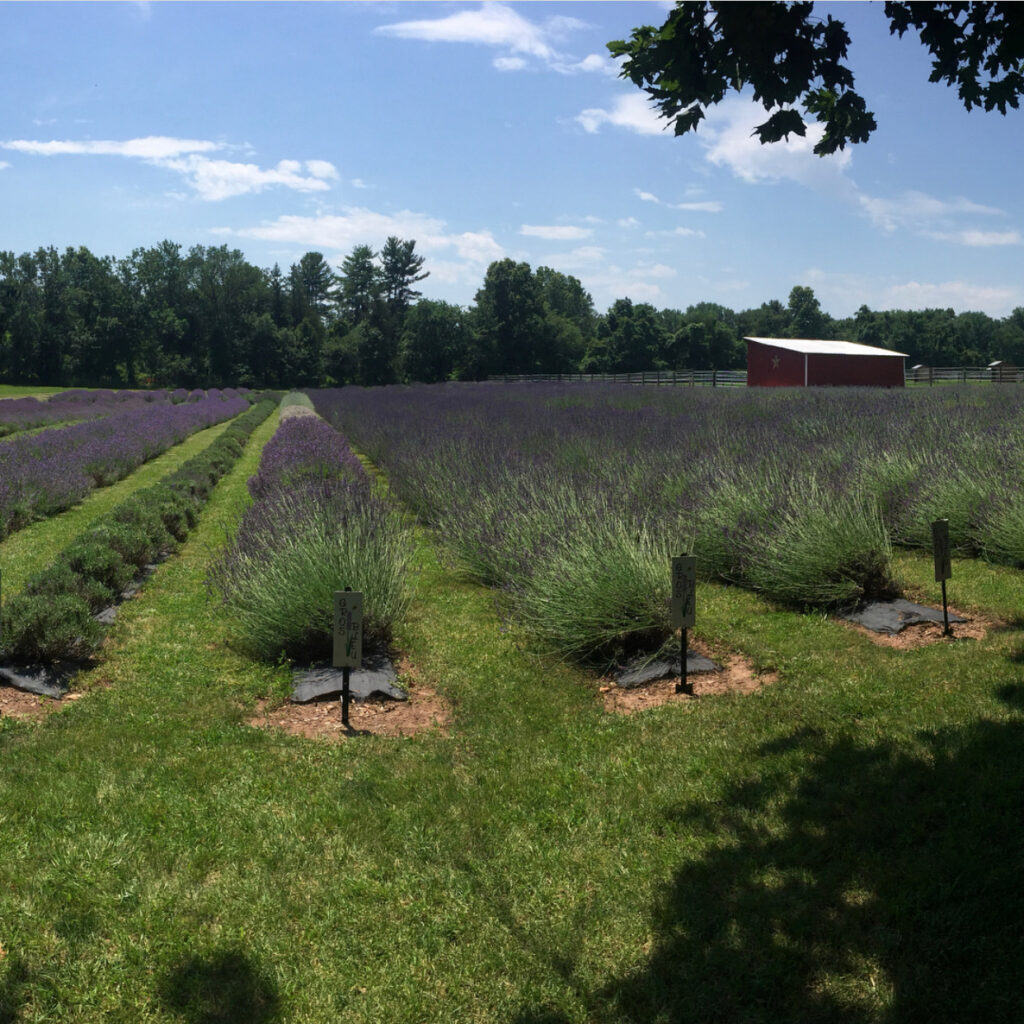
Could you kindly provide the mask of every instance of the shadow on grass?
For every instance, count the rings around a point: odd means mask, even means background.
[[[0,1024],[16,1024],[21,1018],[21,1010],[29,999],[29,973],[22,960],[13,954],[6,966],[6,971],[0,978]]]
[[[929,1022],[1017,1022],[1024,1015],[1024,718],[920,735],[917,751],[881,742],[875,746],[803,731],[764,748],[754,781],[736,784],[718,803],[675,807],[667,814],[676,830],[705,835],[711,852],[679,869],[654,908],[652,955],[639,969],[586,995],[588,1020],[623,1022],[828,1022],[834,1024]],[[568,1019],[544,1006],[521,1012],[518,1024],[555,1024]],[[998,696],[1016,709],[1024,708],[1024,686],[1003,687]]]
[[[272,1024],[279,1019],[279,1001],[275,986],[253,966],[247,957],[237,950],[226,950],[207,956],[190,956],[174,966],[161,981],[158,991],[164,1004],[191,1024]]]
[[[762,752],[769,760],[796,751],[810,764],[790,790],[771,782],[737,785],[715,812],[703,807],[678,809],[678,824],[714,837],[713,853],[678,873],[655,911],[656,950],[642,972],[609,985],[598,1000],[628,1021],[820,1021],[857,1023],[871,1021],[1012,1021],[1024,1015],[1022,860],[1024,839],[1024,722],[982,722],[966,730],[927,736],[920,757],[886,744],[864,747],[850,740],[827,742],[806,733]]]

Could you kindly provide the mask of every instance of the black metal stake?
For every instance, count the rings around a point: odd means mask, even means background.
[[[688,682],[687,667],[687,651],[688,645],[687,632],[687,628],[681,628],[681,662],[680,681],[676,688],[676,693],[684,693],[690,696],[694,696],[693,685]]]
[[[341,701],[341,722],[344,727],[348,727],[349,723],[350,679],[350,670],[347,666],[342,669],[343,675],[343,683]]]
[[[941,588],[943,609],[944,625],[944,631],[943,635],[948,637],[953,635],[949,622],[946,589],[946,582],[943,578],[941,582]]]

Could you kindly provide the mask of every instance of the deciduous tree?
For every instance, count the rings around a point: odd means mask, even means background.
[[[731,93],[749,88],[770,116],[754,130],[762,143],[776,142],[793,134],[806,135],[805,112],[825,128],[813,151],[822,156],[867,139],[876,127],[876,119],[854,87],[854,75],[845,62],[851,40],[844,23],[828,15],[823,19],[815,16],[813,2],[780,3],[679,2],[660,28],[644,26],[634,29],[629,40],[608,43],[612,56],[625,58],[620,74],[645,90],[678,136],[697,128],[708,110]],[[891,33],[902,36],[913,27],[933,57],[930,81],[955,85],[964,108],[983,107],[986,111],[1016,108],[1024,88],[1024,4],[998,2],[884,3]]]

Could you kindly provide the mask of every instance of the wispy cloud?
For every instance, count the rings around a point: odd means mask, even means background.
[[[588,133],[596,135],[605,125],[643,135],[664,135],[668,138],[672,138],[671,133],[666,133],[666,123],[649,104],[644,94],[638,91],[620,95],[614,99],[609,108],[589,108],[582,111],[574,120]]]
[[[32,155],[46,156],[69,155],[112,155],[150,160],[162,160],[176,157],[186,154],[212,152],[225,148],[224,144],[206,140],[183,139],[160,136],[149,136],[128,140],[8,140],[0,143],[3,148]]]
[[[1021,232],[1012,228],[978,228],[970,219],[1005,217],[1005,211],[961,197],[944,199],[911,189],[893,197],[873,196],[862,190],[851,177],[852,155],[849,150],[819,158],[812,149],[823,133],[821,125],[809,124],[806,137],[791,136],[789,140],[763,146],[752,133],[765,114],[758,104],[737,98],[724,102],[712,110],[697,136],[704,147],[706,159],[715,166],[730,170],[736,178],[754,185],[791,181],[854,207],[886,234],[905,231],[938,241],[972,247],[1018,245],[1022,240]],[[705,209],[705,203],[677,205],[681,209]]]
[[[707,236],[703,230],[680,226],[673,229],[652,230],[645,233],[645,237],[653,238],[658,237],[673,237],[696,238],[704,239]]]
[[[418,248],[425,253],[452,251],[460,259],[478,268],[504,256],[504,250],[489,231],[451,233],[442,219],[408,210],[385,214],[360,207],[345,207],[341,213],[310,217],[290,215],[247,228],[217,228],[215,233],[299,245],[345,254],[357,245],[364,244],[379,247],[391,235],[415,239]]]
[[[330,182],[339,179],[338,171],[331,162],[323,160],[282,160],[274,167],[262,168],[255,164],[210,157],[205,154],[233,148],[221,142],[160,136],[149,136],[128,140],[9,140],[0,142],[1,148],[33,156],[51,157],[70,156],[111,156],[136,159],[179,174],[202,200],[217,201],[236,196],[260,192],[269,187],[279,186],[302,192],[329,191]]]
[[[522,225],[519,233],[525,236],[551,240],[574,240],[586,238],[592,235],[592,229],[575,226],[555,225]]]
[[[492,1],[476,9],[457,11],[439,18],[409,20],[378,26],[374,32],[380,35],[432,43],[468,44],[494,48],[504,51],[492,61],[494,68],[506,72],[524,70],[538,63],[545,68],[564,74],[589,73],[617,74],[617,65],[609,58],[595,53],[579,59],[561,50],[561,41],[587,25],[574,17],[554,16],[538,21],[532,20],[507,4]]]
[[[636,188],[633,193],[641,200],[676,210],[694,212],[718,213],[724,211],[724,203],[714,200],[690,200],[678,203],[665,202],[653,193]]]
[[[852,315],[851,296],[856,296],[856,305],[865,304],[874,309],[918,310],[932,308],[952,308],[958,312],[983,310],[996,317],[1008,315],[1015,307],[1024,305],[1024,286],[1012,287],[979,283],[961,279],[939,281],[917,280],[896,280],[891,277],[852,273],[831,273],[816,267],[801,272],[800,279],[813,288],[824,306],[838,316]]]
[[[918,191],[909,190],[892,199],[860,195],[859,204],[875,225],[890,233],[900,228],[927,229],[937,224],[947,223],[953,218],[963,215],[1002,216],[1005,211],[973,202],[960,196],[951,200],[942,200]]]

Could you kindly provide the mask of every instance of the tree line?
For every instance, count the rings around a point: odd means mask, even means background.
[[[950,309],[875,312],[863,305],[852,318],[834,319],[823,311],[811,287],[795,286],[786,301],[773,300],[739,312],[709,301],[674,310],[620,298],[601,314],[577,277],[506,258],[491,264],[469,308],[423,297],[416,286],[429,275],[413,241],[389,237],[378,253],[366,244],[355,247],[336,271],[319,252],[309,252],[287,270],[258,268],[228,246],[184,248],[168,240],[124,258],[96,257],[86,248],[40,248],[31,253],[0,252],[0,380],[5,383],[121,387],[247,386],[259,388],[481,379],[493,374],[558,373],[740,368],[745,365],[744,336],[842,338],[907,352],[912,365],[980,365],[998,359],[1024,366],[1024,307],[1000,321],[979,312],[957,313]]]

